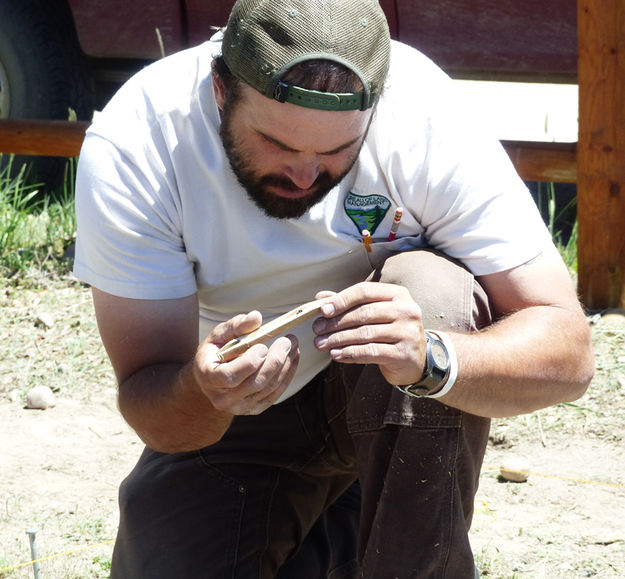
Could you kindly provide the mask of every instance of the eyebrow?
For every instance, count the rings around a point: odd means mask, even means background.
[[[335,155],[357,143],[362,138],[362,134],[353,139],[329,151],[321,152],[317,154],[324,155]],[[277,146],[286,151],[293,152],[302,152],[289,146],[275,138],[270,136],[266,134],[261,131],[257,130],[256,132],[265,139],[269,142]]]

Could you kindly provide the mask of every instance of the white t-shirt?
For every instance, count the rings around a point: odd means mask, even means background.
[[[211,41],[161,60],[141,71],[123,86],[87,131],[79,163],[76,188],[78,231],[74,272],[78,278],[108,293],[134,299],[171,299],[198,293],[200,308],[200,340],[218,323],[240,313],[258,308],[266,321],[314,298],[318,290],[339,290],[364,279],[387,250],[432,246],[464,262],[476,276],[506,270],[532,259],[553,245],[536,206],[499,143],[481,130],[472,113],[454,101],[451,80],[426,57],[408,46],[393,41],[390,76],[358,161],[344,181],[300,219],[277,220],[265,216],[248,198],[229,167],[219,136],[220,121],[211,81],[211,58],[221,50],[219,42]],[[284,398],[293,394],[329,363],[328,355],[314,349],[310,322],[291,330],[300,340],[301,357],[298,371]],[[396,241],[387,242],[396,207],[405,208]],[[373,234],[373,252],[366,253],[360,232],[366,228]]]

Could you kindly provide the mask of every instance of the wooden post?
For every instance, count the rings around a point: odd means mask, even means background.
[[[625,2],[621,0],[578,0],[579,90],[578,193],[578,285],[583,301],[591,310],[612,307],[625,307]]]

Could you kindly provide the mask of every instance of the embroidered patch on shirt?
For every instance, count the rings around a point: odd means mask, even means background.
[[[350,192],[347,196],[344,203],[344,207],[347,214],[357,227],[360,234],[366,228],[372,235],[383,220],[391,205],[391,201],[382,195],[375,195],[361,196]]]

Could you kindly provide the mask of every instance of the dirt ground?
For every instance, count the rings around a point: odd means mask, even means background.
[[[0,579],[33,577],[27,529],[37,529],[36,539],[42,579],[107,578],[117,519],[117,486],[135,462],[143,446],[117,413],[112,373],[99,342],[91,310],[89,290],[69,280],[19,289],[6,284],[0,288]],[[625,421],[625,317],[619,313],[591,320],[597,353],[597,375],[587,394],[574,404],[562,405],[526,416],[494,421],[476,502],[471,540],[482,577],[592,577],[625,578],[625,447],[622,440]],[[513,453],[527,459],[529,479],[523,483],[504,482],[498,468]],[[25,409],[26,394],[31,387],[46,384],[55,390],[56,406],[43,410]]]

